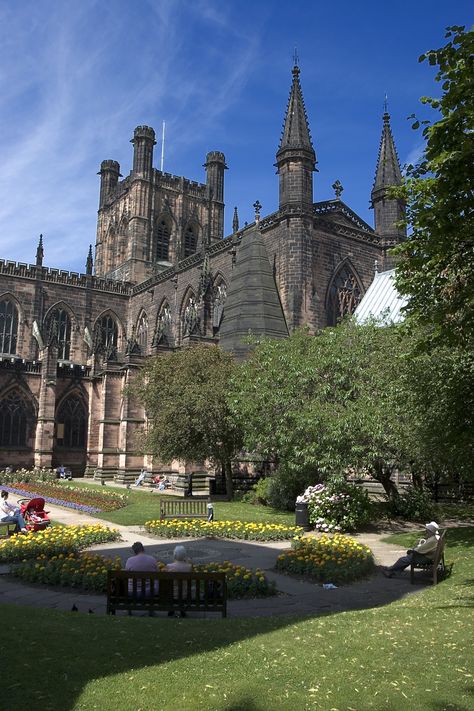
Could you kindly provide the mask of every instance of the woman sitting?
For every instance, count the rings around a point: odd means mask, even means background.
[[[27,531],[25,521],[22,516],[18,507],[16,507],[8,502],[8,493],[5,489],[1,491],[0,506],[0,521],[3,522],[16,524],[16,530],[26,534]]]

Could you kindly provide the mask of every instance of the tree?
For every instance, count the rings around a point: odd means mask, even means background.
[[[242,446],[241,432],[228,408],[226,396],[230,379],[235,367],[232,356],[215,346],[197,345],[168,355],[159,356],[149,360],[140,372],[132,389],[145,408],[148,424],[144,437],[144,448],[165,462],[177,459],[200,461],[207,459],[220,465],[225,476],[228,497],[233,497],[231,461]]]
[[[383,484],[388,494],[397,493],[389,477],[394,467],[407,458],[403,448],[402,430],[410,424],[398,390],[393,384],[394,366],[399,338],[397,328],[382,328],[372,323],[364,327],[348,321],[335,328],[323,330],[314,337],[302,329],[283,341],[264,341],[258,345],[249,361],[242,365],[235,377],[231,403],[244,431],[245,445],[265,457],[270,457],[290,473],[312,468],[321,477],[341,472],[351,466],[365,467]]]
[[[441,117],[435,122],[414,120],[413,129],[423,126],[423,135],[426,141],[423,157],[417,165],[408,165],[405,185],[393,191],[407,203],[407,221],[413,230],[406,241],[395,249],[401,258],[397,268],[397,288],[410,297],[407,309],[409,315],[434,328],[434,334],[448,342],[472,347],[474,339],[474,32],[458,26],[448,28],[446,36],[449,40],[443,48],[426,52],[419,59],[439,68],[435,81],[440,82],[443,93],[440,98],[421,97],[421,102],[438,111]]]

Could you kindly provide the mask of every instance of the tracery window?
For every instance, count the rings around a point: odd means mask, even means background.
[[[171,311],[169,305],[166,303],[163,304],[157,317],[155,332],[153,340],[153,346],[164,345],[170,345],[172,321]]]
[[[87,426],[87,417],[83,401],[77,396],[71,396],[62,402],[58,410],[56,418],[56,436],[58,446],[66,448],[81,448],[85,447]]]
[[[0,406],[0,446],[9,447],[26,446],[27,442],[28,422],[31,416],[31,410],[19,391],[12,391],[5,397],[1,399]]]
[[[196,252],[197,244],[197,230],[195,226],[189,225],[186,229],[184,237],[184,257],[190,256]]]
[[[359,285],[355,275],[348,265],[345,265],[338,273],[332,283],[330,288],[328,308],[328,325],[335,326],[344,317],[353,313],[360,301],[362,296]]]
[[[7,299],[5,299],[0,302],[0,352],[4,354],[16,354],[18,326],[18,312],[14,303]]]
[[[96,331],[98,350],[101,350],[107,353],[115,353],[117,348],[118,332],[117,325],[113,317],[109,315],[105,315],[97,321]]]
[[[170,226],[163,218],[157,225],[156,230],[156,260],[158,261],[162,260],[169,261]]]
[[[140,318],[138,323],[137,334],[137,342],[140,348],[141,354],[145,354],[147,349],[148,331],[148,320],[146,314],[142,314]]]
[[[55,309],[49,316],[47,324],[47,333],[48,343],[58,346],[58,360],[69,360],[70,355],[71,335],[71,323],[68,312],[64,309]]]

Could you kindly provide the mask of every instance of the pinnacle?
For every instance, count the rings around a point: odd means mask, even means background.
[[[390,125],[390,115],[386,109],[383,115],[383,126],[375,177],[374,183],[372,191],[372,196],[377,190],[382,190],[390,186],[399,185],[403,182],[398,158]]]
[[[283,156],[283,152],[287,153],[292,150],[305,151],[310,159],[315,162],[315,154],[311,139],[307,116],[299,78],[300,70],[299,66],[295,65],[292,71],[293,79],[281,138],[279,148],[277,154],[277,160]]]

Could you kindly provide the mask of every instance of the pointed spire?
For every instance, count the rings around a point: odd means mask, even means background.
[[[44,251],[43,246],[43,235],[41,234],[40,233],[38,245],[36,253],[36,266],[41,267],[43,266]]]
[[[293,79],[282,134],[278,151],[276,157],[278,162],[289,152],[298,151],[299,155],[304,151],[304,157],[309,158],[313,164],[313,169],[316,161],[316,157],[312,143],[310,133],[306,111],[299,78],[300,70],[296,60],[292,71]]]
[[[232,228],[234,235],[239,229],[239,220],[237,207],[234,207],[234,212],[233,217]]]
[[[92,246],[93,245],[90,245],[88,254],[86,262],[86,274],[88,275],[92,275],[93,267]]]
[[[377,192],[385,189],[390,186],[399,185],[403,182],[398,158],[392,133],[390,123],[390,116],[387,109],[387,98],[385,95],[382,134],[374,183],[372,191],[372,201],[377,198]]]

